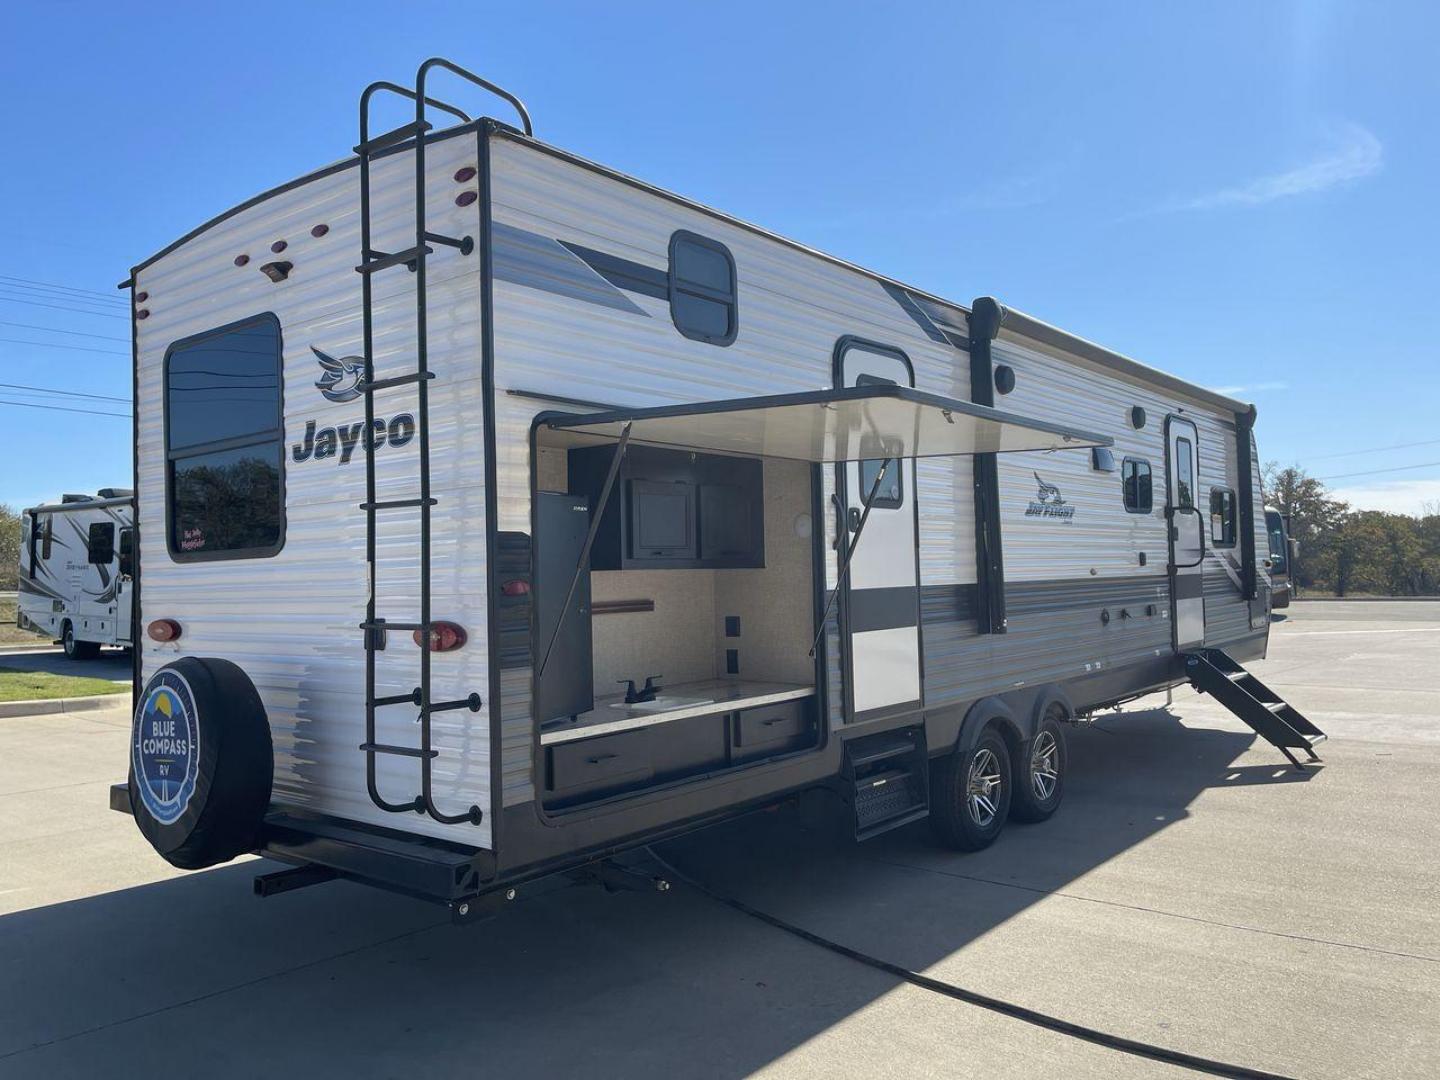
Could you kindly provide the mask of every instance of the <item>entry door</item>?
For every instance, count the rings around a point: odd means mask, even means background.
[[[1204,517],[1198,504],[1199,492],[1198,432],[1193,422],[1172,416],[1167,419],[1167,464],[1166,517],[1169,527],[1170,574],[1175,648],[1182,650],[1202,644],[1205,634],[1205,614],[1203,590],[1205,547]]]
[[[872,508],[856,547],[845,584],[843,616],[846,646],[848,720],[866,720],[919,708],[921,699],[916,490],[914,459],[889,459]],[[887,383],[913,386],[913,372],[903,352],[852,340],[841,345],[837,374],[841,386]],[[854,543],[866,498],[886,461],[884,439],[873,439],[874,458],[844,464],[845,551]],[[862,431],[862,447],[869,450]]]

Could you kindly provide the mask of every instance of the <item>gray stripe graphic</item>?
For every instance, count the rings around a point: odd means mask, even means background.
[[[513,226],[496,223],[492,226],[495,277],[504,281],[633,314],[649,317],[647,313],[630,300],[608,280],[559,241]]]

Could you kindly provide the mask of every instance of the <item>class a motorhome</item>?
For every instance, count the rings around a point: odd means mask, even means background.
[[[966,849],[990,844],[1010,817],[1039,821],[1058,808],[1066,776],[1065,725],[1097,708],[1188,681],[1216,695],[1299,765],[1321,733],[1239,666],[1267,649],[1271,584],[1251,406],[1162,373],[987,298],[959,305],[818,252],[542,142],[515,96],[443,60],[427,61],[412,88],[377,82],[364,92],[355,155],[248,201],[193,231],[133,269],[140,608],[130,777],[111,796],[172,864],[202,867],[253,850],[293,866],[256,882],[263,893],[337,876],[442,901],[462,915],[530,880],[817,789],[837,796],[858,839],[928,817],[942,841]],[[429,95],[437,75],[500,97],[517,121],[477,118]],[[399,97],[410,119],[378,132],[372,106]]]
[[[102,646],[130,647],[133,643],[133,494],[129,489],[103,488],[93,495],[65,494],[58,503],[33,507],[22,511],[18,579],[17,625],[61,642],[67,656],[77,659],[94,657]]]

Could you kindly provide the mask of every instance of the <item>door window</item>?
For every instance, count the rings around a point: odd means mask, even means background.
[[[1180,437],[1176,439],[1176,507],[1194,508],[1193,478],[1195,474],[1193,445],[1188,438]]]

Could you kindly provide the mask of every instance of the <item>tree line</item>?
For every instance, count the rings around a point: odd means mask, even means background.
[[[1290,571],[1303,596],[1306,589],[1338,595],[1440,596],[1440,504],[1427,503],[1416,516],[1369,510],[1352,510],[1348,504],[1332,496],[1322,483],[1297,466],[1282,468],[1272,462],[1265,467],[1265,491],[1268,504],[1289,518],[1291,536],[1300,547]]]

